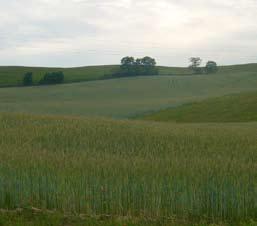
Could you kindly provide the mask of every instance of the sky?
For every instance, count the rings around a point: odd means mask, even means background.
[[[140,57],[147,56],[154,57],[159,65],[176,66],[187,66],[189,57],[201,57],[204,63],[209,60],[213,60],[222,65],[257,62],[257,0],[251,0],[125,0],[0,0],[0,65],[45,66],[73,67],[77,66],[115,64],[119,64],[121,57],[128,56]]]

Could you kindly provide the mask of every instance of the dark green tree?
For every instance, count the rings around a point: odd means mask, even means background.
[[[132,57],[126,57],[122,58],[121,63],[120,70],[118,73],[119,76],[127,76],[146,75],[151,75],[158,74],[158,70],[156,66],[156,62],[155,59],[147,56],[143,58],[134,59],[136,58]]]
[[[130,57],[128,56],[123,58],[122,57],[121,64],[121,73],[126,76],[129,76],[134,74],[135,72],[135,61],[134,57]]]
[[[26,86],[31,86],[33,83],[33,73],[32,72],[28,72],[24,74],[23,81],[23,85]]]
[[[199,57],[192,57],[189,59],[190,63],[189,67],[193,72],[194,74],[198,74],[202,73],[202,70],[200,66],[202,62],[202,59]]]
[[[208,61],[205,67],[205,69],[206,73],[210,74],[211,73],[216,73],[218,71],[218,67],[216,62],[214,61]]]
[[[58,84],[63,83],[64,79],[64,75],[63,72],[59,71],[60,72],[54,72],[46,73],[44,77],[43,78],[42,80],[41,78],[40,84]]]

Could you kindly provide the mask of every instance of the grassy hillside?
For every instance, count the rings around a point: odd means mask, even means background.
[[[86,67],[68,68],[55,68],[33,67],[18,67],[12,66],[10,67],[0,66],[0,87],[13,86],[18,86],[22,85],[23,75],[27,72],[33,72],[34,83],[37,84],[40,79],[48,72],[63,71],[65,76],[65,83],[88,81],[99,80],[109,78],[111,74],[117,71],[119,67],[118,65],[109,65],[107,66],[90,66]],[[164,75],[177,74],[187,74],[191,72],[185,68],[167,67],[159,67],[160,71],[160,74]]]
[[[246,93],[234,95],[230,95],[221,97],[208,99],[203,101],[184,105],[177,107],[164,110],[154,113],[140,117],[140,118],[149,120],[160,121],[186,122],[244,122],[257,121],[257,92],[253,92],[251,93]]]
[[[159,110],[212,97],[216,97],[228,94],[256,90],[257,88],[257,73],[248,71],[244,72],[239,71],[238,73],[233,72],[229,73],[208,75],[180,76],[152,76],[117,79],[68,84],[53,86],[49,86],[13,88],[4,88],[0,89],[0,111],[5,112],[23,112],[45,114],[84,115],[88,115],[107,116],[119,118],[131,117],[142,114],[146,112]]]
[[[64,117],[53,117],[0,114],[0,209],[11,209],[32,206],[36,208],[86,214],[90,216],[101,215],[142,217],[146,219],[158,219],[162,217],[184,219],[206,219],[210,221],[256,219],[256,212],[257,192],[256,188],[257,168],[256,164],[257,154],[257,123],[245,124],[196,124],[190,125],[157,123],[134,121],[117,121],[97,118],[93,119]]]
[[[23,75],[27,72],[33,72],[34,76],[34,82],[36,83],[43,77],[46,72],[63,71],[65,75],[65,83],[97,80],[109,78],[112,73],[116,71],[120,67],[117,65],[110,65],[108,66],[91,66],[87,67],[67,68],[54,68],[32,67],[13,67],[15,66],[8,67],[0,66],[0,87],[13,86],[18,86],[22,84]],[[257,64],[249,64],[245,65],[225,66],[220,67],[219,74],[248,73],[256,73],[257,69]],[[188,68],[178,67],[167,67],[159,66],[159,71],[160,75],[181,75],[190,76],[192,72]]]
[[[22,83],[23,75],[27,72],[33,72],[33,74],[34,82],[37,83],[47,72],[62,71],[64,72],[65,76],[65,83],[84,81],[103,79],[107,76],[114,72],[118,67],[118,66],[111,65],[109,66],[94,66],[74,68],[53,68],[31,67],[0,67],[0,86],[4,87],[5,86],[17,86],[22,85]]]

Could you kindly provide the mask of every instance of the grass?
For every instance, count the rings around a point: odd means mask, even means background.
[[[34,67],[30,67],[0,66],[0,87],[13,86],[21,86],[22,84],[23,77],[26,72],[33,72],[34,84],[37,84],[42,77],[48,72],[63,71],[65,76],[65,83],[79,82],[84,81],[99,80],[107,78],[114,72],[117,70],[118,66],[112,65],[107,66],[90,66],[86,67],[68,68],[54,68]]]
[[[216,97],[229,94],[252,91],[257,89],[257,74],[252,67],[242,66],[242,69],[237,72],[231,69],[225,68],[221,70],[218,74],[208,75],[180,76],[156,76],[138,77],[85,82],[53,86],[1,88],[0,91],[0,112],[20,112],[42,114],[74,115],[79,116],[105,116],[117,118],[126,118],[171,107],[177,106],[195,101],[200,101],[207,98]]]
[[[85,67],[63,68],[56,68],[34,67],[29,67],[7,66],[0,66],[0,87],[17,86],[22,86],[23,75],[27,72],[33,72],[33,76],[34,84],[38,84],[39,80],[48,72],[63,71],[65,76],[64,83],[68,83],[99,80],[107,79],[111,78],[111,75],[119,69],[119,65],[107,65],[103,66],[89,66]],[[185,68],[171,67],[159,67],[161,75],[179,74],[187,74],[191,72]]]
[[[246,122],[257,121],[257,92],[253,92],[249,93],[243,93],[235,95],[229,95],[221,97],[208,99],[203,101],[194,103],[188,104],[174,108],[164,110],[154,113],[140,117],[140,118],[148,120],[159,121],[186,122]]]
[[[18,209],[20,210],[8,211],[4,210],[0,211],[0,226],[68,226],[131,226],[257,226],[257,223],[251,220],[244,222],[233,222],[233,224],[221,222],[215,224],[211,224],[203,220],[201,223],[170,220],[160,220],[140,219],[121,217],[109,217],[97,216],[93,217],[81,215],[62,214],[56,211],[46,211],[31,209]]]
[[[85,67],[63,68],[56,68],[34,67],[29,67],[7,66],[0,66],[0,87],[18,86],[22,86],[23,75],[27,72],[33,72],[34,84],[37,84],[39,80],[43,77],[46,72],[63,71],[65,76],[65,83],[89,81],[99,80],[106,79],[110,78],[112,73],[117,71],[119,67],[118,65],[106,65],[104,66],[91,66]],[[245,73],[256,73],[257,69],[257,64],[247,64],[245,65],[221,66],[219,72],[220,74]],[[188,68],[184,67],[170,67],[158,66],[160,75],[192,75],[192,72]]]
[[[256,163],[257,157],[257,123],[219,124],[173,124],[137,121],[116,121],[108,119],[90,118],[81,118],[46,116],[33,116],[17,114],[1,114],[0,119],[0,209],[6,209],[27,208],[34,207],[45,210],[57,210],[64,213],[85,214],[91,216],[103,215],[152,219],[176,219],[199,222],[203,220],[210,222],[256,220],[257,216],[257,196],[256,185],[257,167]]]

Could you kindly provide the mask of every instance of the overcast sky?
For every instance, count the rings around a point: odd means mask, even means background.
[[[199,56],[206,60],[215,60],[220,64],[231,64],[257,62],[257,0],[118,0],[0,0],[0,65],[52,66],[74,66],[108,64],[117,64],[123,56],[131,55],[137,57],[148,55],[156,58],[159,65],[166,65],[187,66],[188,58],[192,56]]]

